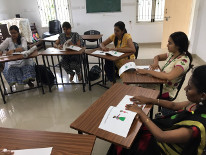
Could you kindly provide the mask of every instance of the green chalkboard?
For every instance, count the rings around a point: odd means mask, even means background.
[[[86,0],[86,5],[87,13],[91,13],[104,12],[120,12],[121,10],[121,0]]]

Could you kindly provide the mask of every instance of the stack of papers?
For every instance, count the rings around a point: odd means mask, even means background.
[[[110,51],[106,52],[99,50],[94,51],[92,54],[103,55],[109,55],[118,57],[124,54],[125,53],[114,51]]]
[[[134,119],[137,113],[130,111],[126,110],[126,105],[131,104],[133,104],[133,102],[129,100],[134,96],[132,96],[126,95],[120,102],[116,107],[112,106],[109,107],[104,116],[100,124],[99,128],[110,132],[126,138],[127,136]],[[143,106],[142,109],[146,106],[144,104]],[[141,106],[142,106],[142,105],[138,105]]]

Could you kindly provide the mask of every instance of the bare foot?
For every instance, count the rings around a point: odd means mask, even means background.
[[[82,75],[80,74],[78,74],[78,80],[81,81],[82,79]]]
[[[70,75],[70,82],[72,82],[74,77],[74,75]]]

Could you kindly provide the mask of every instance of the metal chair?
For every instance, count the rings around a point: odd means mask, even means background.
[[[99,47],[98,40],[87,40],[89,42],[95,42],[95,41],[98,43],[95,45],[86,45],[86,41],[84,41],[84,46],[85,44],[86,49],[94,49]],[[84,32],[84,35],[100,35],[100,32],[96,30],[91,30]]]

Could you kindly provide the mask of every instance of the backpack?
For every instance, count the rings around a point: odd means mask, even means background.
[[[36,80],[40,83],[47,85],[53,86],[54,84],[55,77],[54,76],[52,72],[49,67],[45,67],[44,65],[37,65],[35,66],[36,76]],[[48,75],[48,80],[47,78]]]
[[[96,65],[92,67],[89,72],[89,77],[90,81],[93,81],[98,79],[99,77],[100,79],[100,74],[102,70],[101,69],[98,65]]]

